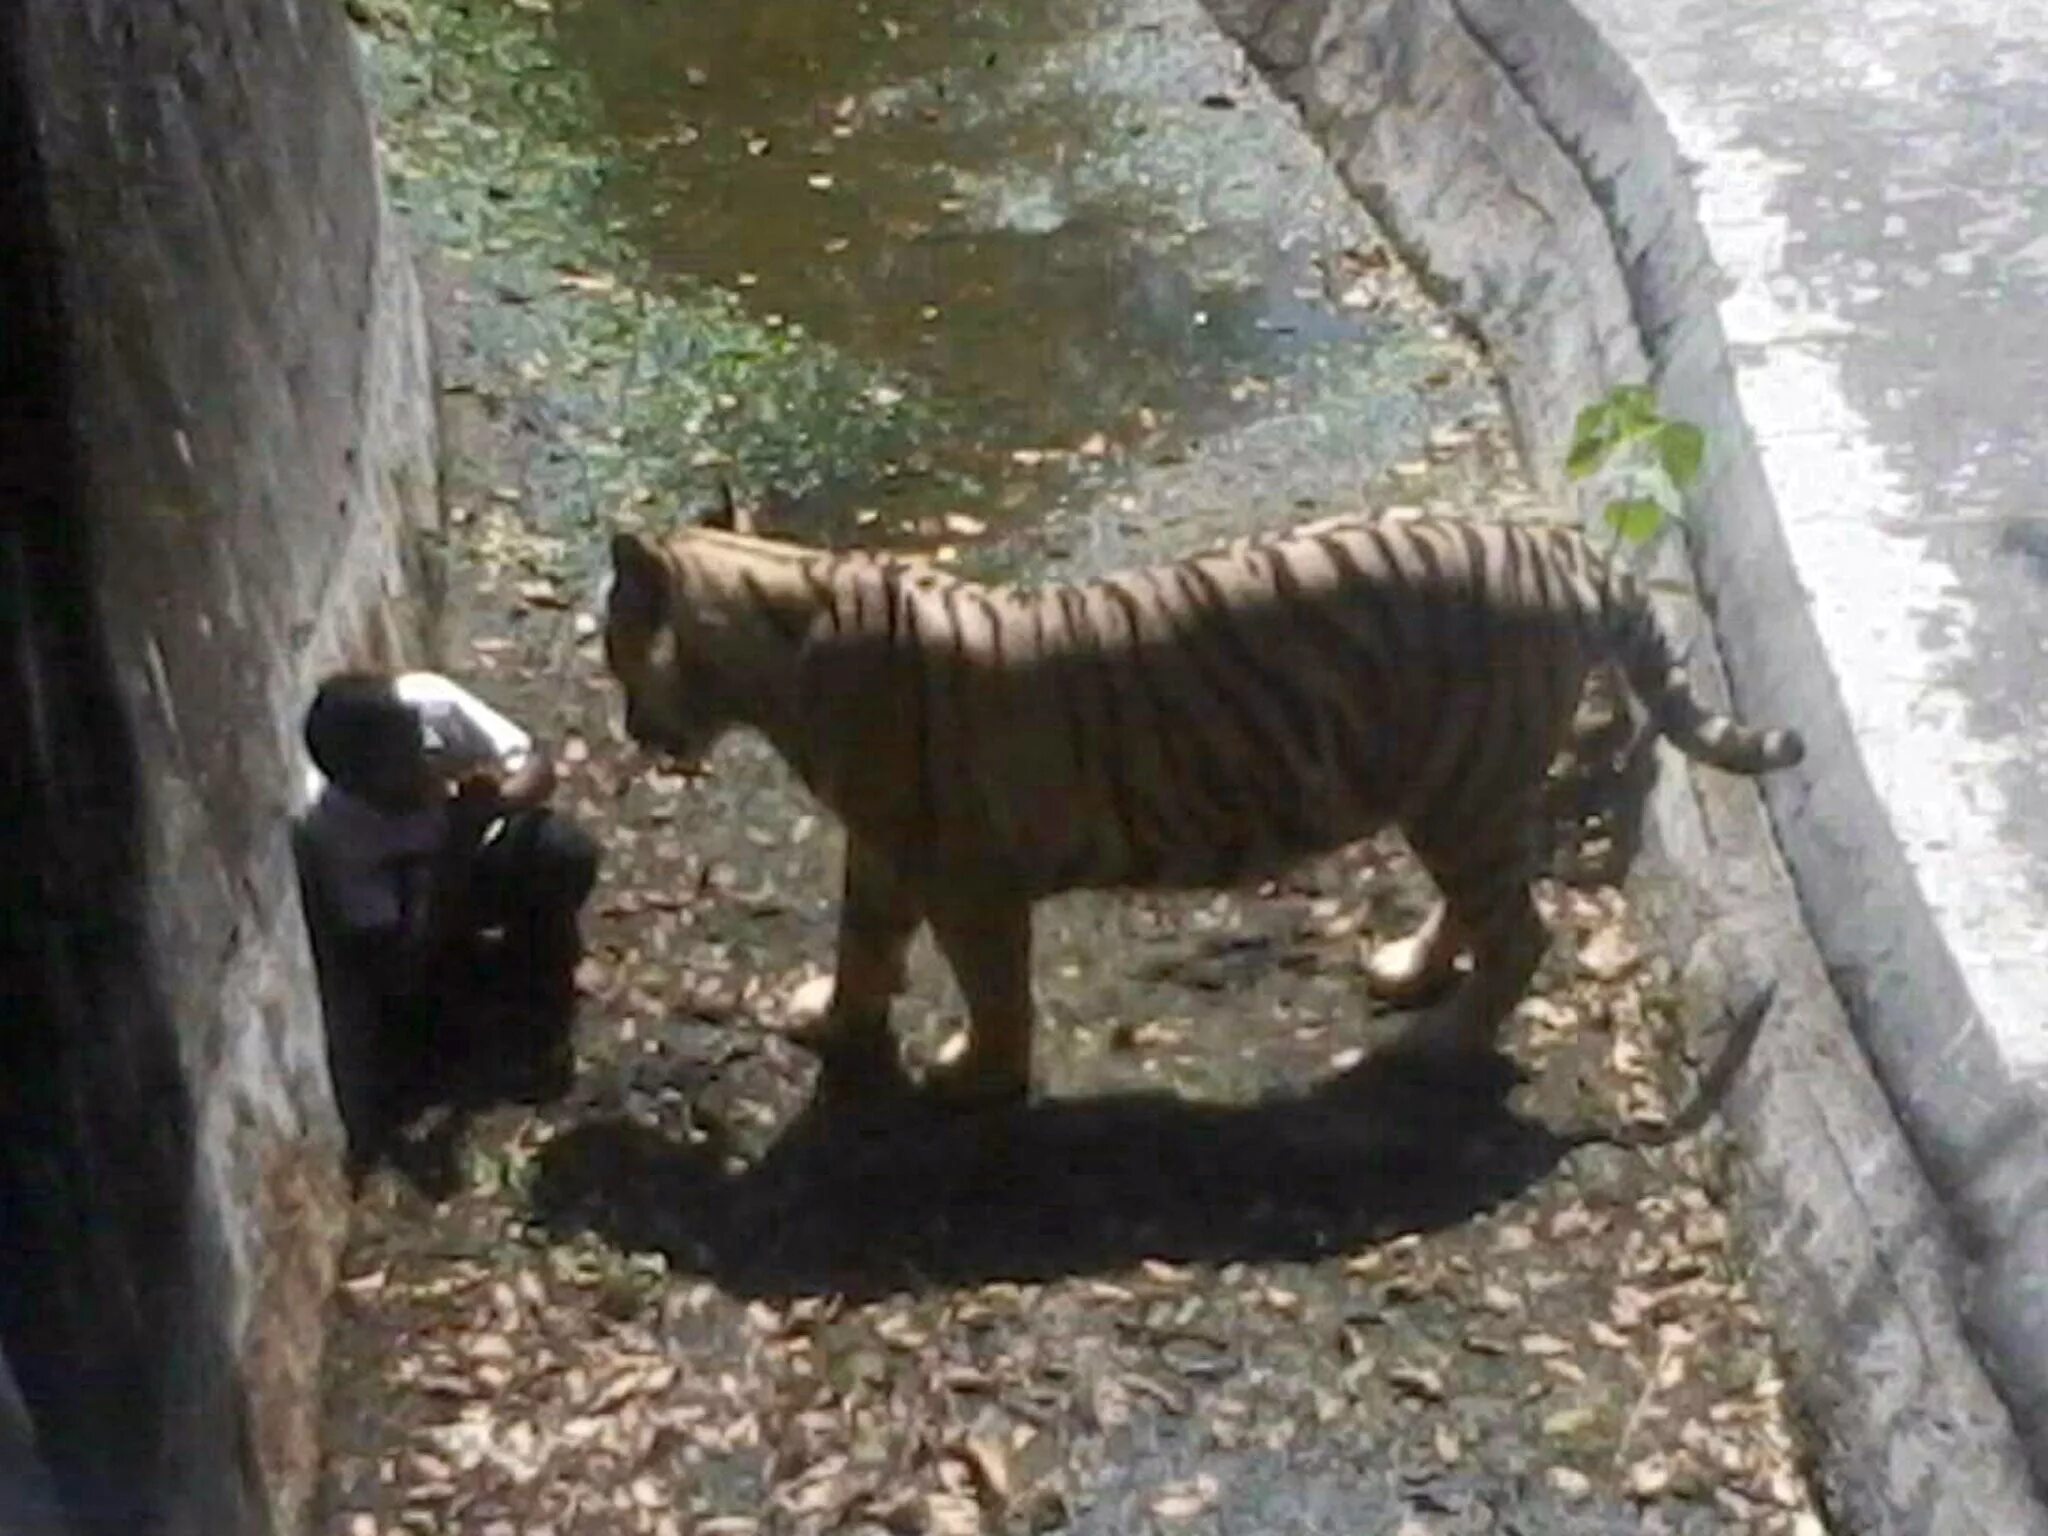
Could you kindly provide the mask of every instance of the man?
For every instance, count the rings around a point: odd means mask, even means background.
[[[362,1018],[330,1021],[330,1031],[363,1035],[329,1045],[351,1140],[370,1152],[401,1116],[393,1100],[435,1078],[435,1047],[446,1045],[441,1012],[471,974],[483,940],[497,930],[502,972],[534,1020],[560,1025],[544,1052],[548,1081],[564,1086],[574,1061],[567,1036],[580,943],[578,915],[594,884],[599,852],[588,834],[546,807],[555,783],[553,764],[526,731],[452,681],[435,673],[352,671],[323,681],[305,717],[308,804],[296,834],[322,972],[361,1004]]]

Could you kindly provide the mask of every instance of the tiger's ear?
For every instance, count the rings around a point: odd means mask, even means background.
[[[756,532],[755,522],[750,512],[740,507],[729,480],[721,476],[719,483],[719,499],[716,507],[704,514],[700,525],[711,529],[751,535]]]
[[[655,628],[666,617],[670,593],[670,571],[666,558],[654,543],[638,533],[615,532],[610,543],[613,572],[608,605],[612,615],[623,622]]]

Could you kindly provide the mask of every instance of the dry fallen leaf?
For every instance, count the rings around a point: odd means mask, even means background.
[[[1160,1519],[1176,1521],[1194,1518],[1213,1507],[1219,1491],[1219,1484],[1214,1476],[1203,1472],[1190,1479],[1166,1485],[1151,1503],[1152,1513]]]
[[[1580,949],[1578,959],[1581,969],[1598,981],[1609,982],[1617,980],[1635,967],[1640,959],[1640,953],[1623,932],[1619,924],[1608,924],[1595,932]]]
[[[821,1018],[829,1007],[835,988],[834,977],[828,973],[821,973],[808,978],[791,989],[785,1001],[785,1012],[793,1023],[807,1023]]]
[[[983,1498],[998,1511],[1008,1505],[1015,1493],[1015,1482],[1008,1449],[1001,1440],[991,1434],[968,1435],[961,1443],[956,1452],[968,1467]]]
[[[1489,1311],[1502,1316],[1513,1314],[1523,1309],[1523,1301],[1512,1292],[1497,1283],[1487,1283],[1481,1290],[1481,1304]]]
[[[1528,1227],[1518,1223],[1501,1226],[1496,1236],[1496,1246],[1503,1252],[1514,1253],[1528,1251],[1535,1243],[1535,1233]]]
[[[1555,1411],[1545,1416],[1542,1422],[1543,1433],[1551,1438],[1570,1439],[1582,1433],[1595,1421],[1595,1412],[1592,1408],[1582,1405]]]
[[[1562,1466],[1553,1466],[1546,1472],[1546,1479],[1552,1488],[1565,1498],[1574,1500],[1583,1499],[1591,1493],[1592,1487],[1591,1480],[1583,1473],[1573,1468]]]
[[[558,281],[562,287],[588,293],[607,293],[617,288],[617,278],[608,274],[595,274],[579,268],[564,266],[557,269]]]
[[[1668,1490],[1671,1485],[1673,1474],[1669,1458],[1657,1452],[1634,1463],[1629,1469],[1627,1480],[1631,1493],[1640,1498],[1653,1498]]]
[[[1441,1373],[1429,1367],[1406,1364],[1398,1364],[1388,1367],[1386,1378],[1390,1385],[1404,1394],[1427,1402],[1438,1403],[1445,1399],[1445,1391]]]
[[[924,1530],[928,1536],[978,1536],[983,1528],[982,1513],[976,1500],[968,1495],[934,1491],[926,1496],[924,1510],[925,1519]]]

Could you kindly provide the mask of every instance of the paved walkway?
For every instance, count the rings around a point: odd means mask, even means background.
[[[1813,782],[1834,804],[1776,805],[1780,836],[1836,983],[1921,1154],[1984,1260],[1969,1305],[2040,1466],[2048,1463],[2048,1177],[2039,1112],[2048,1074],[2048,423],[2048,190],[2048,8],[1983,0],[1943,5],[1812,0],[1656,5],[1586,0],[1582,7],[1636,70],[1692,162],[1700,222],[1728,288],[1720,308],[1743,404],[1808,610],[1786,618],[1816,631],[1848,725],[1832,775]]]

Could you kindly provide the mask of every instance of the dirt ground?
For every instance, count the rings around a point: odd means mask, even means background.
[[[1612,895],[1552,902],[1556,947],[1514,1033],[1530,1081],[1506,1102],[1405,1092],[1375,1078],[1370,1049],[1385,1036],[1361,988],[1360,947],[1420,914],[1421,877],[1393,846],[1334,856],[1267,891],[1171,900],[1066,898],[1039,911],[1040,1103],[985,1125],[820,1109],[811,1059],[780,1037],[792,1007],[817,999],[833,938],[839,834],[757,741],[731,740],[700,784],[645,771],[617,739],[591,622],[593,517],[614,435],[634,442],[637,339],[610,372],[574,308],[616,278],[498,218],[541,215],[532,124],[461,116],[462,91],[389,96],[424,231],[446,401],[453,571],[446,665],[555,745],[565,806],[599,836],[606,862],[588,920],[574,1087],[558,1101],[431,1117],[362,1190],[331,1341],[320,1529],[326,1536],[823,1536],[823,1532],[1605,1536],[1625,1532],[1820,1532],[1768,1334],[1731,1251],[1713,1136],[1653,1154],[1562,1150],[1558,1130],[1658,1114],[1688,1078],[1659,955]],[[1123,175],[1145,208],[1173,184],[1198,230],[1113,292],[1094,278],[1136,235],[1076,217],[1069,234],[953,233],[930,250],[1014,257],[1031,283],[1067,271],[1023,329],[1002,282],[932,294],[915,329],[967,373],[1016,371],[1000,349],[1048,334],[1089,432],[1060,434],[1055,405],[969,442],[989,489],[968,523],[900,527],[945,488],[911,462],[837,463],[846,505],[806,510],[832,533],[958,543],[987,569],[1083,570],[1358,504],[1511,511],[1531,505],[1484,367],[1332,186],[1324,168],[1192,7],[1086,6],[1073,47],[1013,38],[1024,94],[1067,142],[1073,82],[1120,80],[1089,175]],[[873,25],[945,53],[948,73],[905,61],[826,146],[845,208],[873,213],[896,180],[925,198],[936,171],[883,153],[937,107],[995,100],[980,46],[906,5]],[[800,156],[757,154],[764,135],[697,173],[773,185],[793,227],[745,210],[691,239],[759,241],[757,305],[813,298],[814,243],[770,234],[841,213]],[[959,1025],[950,979],[922,942],[898,1030],[915,1068]],[[1262,276],[1242,325],[1192,273],[1221,251]],[[865,323],[910,240],[891,226],[846,313]],[[777,109],[783,139],[821,138],[805,79]],[[659,440],[647,487],[725,420]],[[1053,324],[1080,297],[1154,304]],[[758,378],[734,399],[794,431]],[[441,157],[434,145],[525,145],[517,157]],[[718,139],[717,91],[689,98]],[[755,70],[733,84],[751,133]],[[1035,139],[1004,130],[1005,165]]]
[[[1394,849],[1357,849],[1260,894],[1164,900],[1069,898],[1040,909],[1041,1103],[989,1125],[826,1113],[812,1104],[812,1062],[777,1033],[829,964],[839,836],[758,741],[730,740],[702,785],[643,771],[620,744],[584,594],[552,580],[548,543],[490,515],[464,531],[455,591],[455,670],[554,742],[565,774],[560,802],[601,836],[607,862],[589,921],[574,1091],[552,1105],[497,1107],[420,1132],[405,1162],[366,1183],[337,1310],[321,1529],[341,1536],[395,1533],[1227,1532],[1818,1532],[1766,1331],[1730,1252],[1711,1140],[1652,1154],[1561,1150],[1548,1129],[1657,1113],[1682,1075],[1658,959],[1613,897],[1552,905],[1558,942],[1514,1041],[1532,1082],[1508,1104],[1397,1093],[1371,1079],[1372,1018],[1357,973],[1362,939],[1399,930],[1419,910],[1419,876]],[[899,1024],[909,1060],[926,1059],[959,1020],[949,980],[922,941]]]

